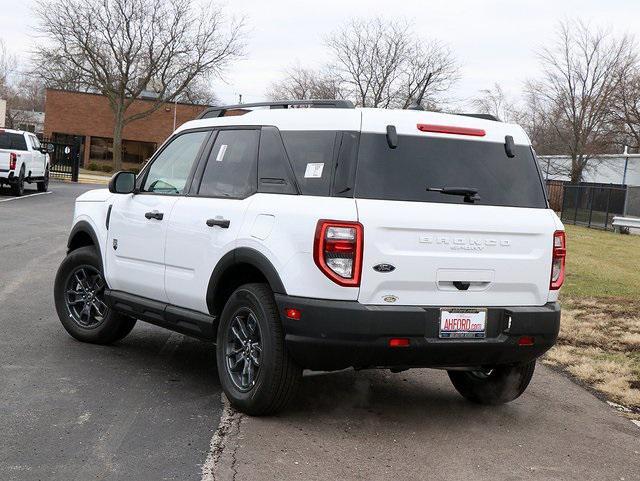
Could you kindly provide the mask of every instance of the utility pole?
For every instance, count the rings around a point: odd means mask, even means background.
[[[174,107],[173,126],[173,130],[174,132],[176,128],[177,114],[177,97],[174,101]]]

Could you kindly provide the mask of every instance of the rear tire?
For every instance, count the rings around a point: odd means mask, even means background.
[[[289,356],[284,343],[284,333],[272,291],[267,285],[255,283],[241,286],[230,297],[223,310],[218,328],[216,349],[218,373],[222,387],[231,404],[239,411],[255,416],[272,414],[284,408],[296,391],[302,371]]]
[[[39,192],[45,192],[48,190],[49,180],[49,171],[48,167],[45,171],[43,181],[39,182],[36,183],[38,193]]]
[[[25,184],[24,176],[25,178],[24,164],[21,169],[17,179],[11,184],[11,192],[13,196],[19,197],[24,194],[24,182]]]
[[[106,284],[102,270],[101,258],[93,247],[81,247],[68,254],[59,267],[54,284],[54,297],[57,314],[65,330],[73,337],[79,341],[98,344],[109,344],[122,339],[131,332],[136,323],[136,319],[117,313],[105,305],[103,295]]]
[[[497,405],[507,403],[516,399],[525,391],[534,373],[536,360],[526,364],[514,366],[500,366],[493,369],[482,371],[448,371],[448,375],[456,390],[465,398],[475,403],[489,405]]]

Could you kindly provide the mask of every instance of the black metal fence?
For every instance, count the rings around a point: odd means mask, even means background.
[[[59,178],[76,182],[78,181],[79,170],[83,151],[81,142],[63,142],[56,140],[42,139],[42,143],[48,150],[50,158],[50,176],[54,178]]]
[[[627,187],[622,185],[580,183],[582,184],[564,184],[563,189],[561,216],[562,222],[604,229],[612,229],[612,220],[615,215],[624,215],[627,191]]]

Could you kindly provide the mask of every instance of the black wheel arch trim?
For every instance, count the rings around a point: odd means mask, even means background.
[[[94,229],[89,222],[82,220],[74,225],[68,237],[67,246],[67,253],[71,252],[73,241],[77,234],[82,233],[89,235],[97,249],[100,255],[100,243],[97,235]]]
[[[213,302],[217,289],[222,287],[219,282],[227,271],[234,266],[241,264],[248,264],[260,271],[266,279],[274,293],[286,295],[286,290],[277,271],[269,259],[263,254],[255,249],[247,247],[239,247],[230,251],[223,256],[217,264],[210,278],[207,290],[207,302],[210,312],[214,312]]]

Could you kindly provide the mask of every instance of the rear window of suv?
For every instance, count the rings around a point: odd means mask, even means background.
[[[28,150],[26,142],[24,135],[20,134],[5,132],[0,132],[0,149],[15,150],[19,150],[24,151]]]
[[[515,145],[515,157],[507,157],[504,144],[491,142],[412,136],[399,136],[397,149],[389,148],[385,134],[361,133],[356,182],[356,198],[362,198],[459,204],[464,202],[464,197],[427,191],[426,188],[461,187],[477,189],[480,199],[475,204],[483,205],[540,208],[547,208],[543,187],[532,150],[529,146]]]

